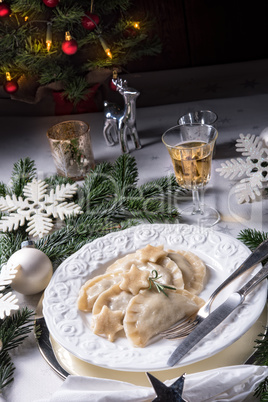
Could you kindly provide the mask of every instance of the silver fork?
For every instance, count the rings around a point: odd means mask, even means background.
[[[268,257],[268,239],[259,245],[239,267],[217,288],[211,295],[207,301],[197,312],[190,316],[186,317],[173,325],[168,329],[160,333],[160,337],[161,336],[166,339],[178,339],[186,336],[201,322],[210,314],[210,309],[213,302],[217,295],[228,285],[234,280],[254,266],[262,261]]]

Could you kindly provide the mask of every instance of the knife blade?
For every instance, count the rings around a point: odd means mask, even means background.
[[[267,277],[268,273],[268,262],[258,271],[258,273],[252,277],[249,281],[238,290],[230,295],[221,305],[211,312],[209,316],[196,326],[194,330],[189,334],[175,350],[168,359],[167,364],[169,366],[174,366],[178,362],[198,343],[207,335],[214,329],[224,321],[234,310],[244,302],[245,298],[261,281]]]

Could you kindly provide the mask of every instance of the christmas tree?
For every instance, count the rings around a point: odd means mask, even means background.
[[[111,77],[113,70],[121,71],[130,62],[149,55],[155,55],[161,51],[161,46],[158,39],[151,34],[152,23],[146,16],[136,20],[137,12],[129,0],[81,0],[77,1],[69,0],[0,0],[0,83],[8,94],[13,94],[31,85],[35,88],[48,87],[61,93],[62,97],[76,104],[87,97],[90,92],[95,92],[103,82]]]

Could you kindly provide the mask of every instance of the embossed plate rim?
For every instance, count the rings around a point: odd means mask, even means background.
[[[43,305],[43,311],[49,331],[56,341],[75,356],[85,361],[95,365],[116,370],[140,371],[159,370],[167,369],[166,362],[179,341],[158,340],[145,348],[133,348],[124,337],[112,343],[92,333],[88,327],[88,315],[77,310],[76,303],[78,292],[82,284],[91,276],[102,273],[111,262],[120,257],[148,244],[156,245],[163,244],[165,248],[191,250],[202,258],[208,266],[209,276],[207,285],[200,296],[206,299],[222,280],[232,272],[250,254],[250,250],[241,242],[231,236],[211,229],[205,230],[192,226],[181,224],[142,224],[122,231],[110,233],[87,244],[63,262],[55,272],[46,290]],[[216,354],[242,336],[258,318],[266,302],[266,284],[262,283],[250,296],[247,303],[204,339],[183,361],[184,366]],[[229,269],[224,268],[228,265]]]

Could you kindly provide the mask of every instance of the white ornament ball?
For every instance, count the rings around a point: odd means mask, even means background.
[[[49,258],[41,251],[35,248],[28,247],[24,247],[13,254],[9,259],[6,266],[18,267],[18,271],[14,279],[12,279],[11,287],[16,291],[25,295],[32,295],[40,292],[46,288],[52,276],[53,272],[53,267],[51,262]]]
[[[268,127],[264,128],[260,134],[260,136],[264,142],[265,145],[268,146]]]

